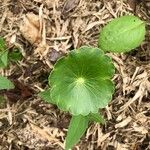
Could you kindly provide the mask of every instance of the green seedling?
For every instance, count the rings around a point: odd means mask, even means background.
[[[52,72],[50,74],[49,79],[49,87],[50,88],[39,94],[43,99],[48,102],[58,106],[59,109],[70,112],[72,116],[67,134],[65,146],[65,150],[69,150],[71,148],[79,141],[81,137],[85,132],[88,126],[89,122],[96,121],[94,122],[105,123],[103,116],[99,113],[99,109],[106,107],[112,98],[115,89],[114,84],[111,80],[115,72],[115,69],[111,58],[104,54],[105,51],[120,52],[126,52],[133,49],[138,46],[144,38],[145,32],[145,24],[136,17],[132,16],[125,16],[114,20],[107,25],[103,28],[100,34],[99,41],[99,48],[95,48],[86,46],[80,48],[69,52],[67,56],[63,57],[57,61]]]
[[[66,150],[72,147],[75,143],[79,141],[80,137],[83,135],[87,128],[90,121],[102,122],[103,124],[104,120],[103,117],[98,113],[100,108],[104,108],[108,104],[112,97],[114,90],[114,85],[111,79],[113,77],[115,70],[112,62],[110,58],[104,54],[104,52],[98,48],[94,48],[85,46],[70,52],[67,57],[63,57],[55,64],[54,68],[49,77],[49,81],[50,89],[45,91],[40,94],[42,98],[51,103],[57,105],[60,109],[64,111],[68,111],[72,114],[72,118],[69,127],[68,134],[66,140]]]
[[[15,62],[21,60],[22,59],[22,55],[20,51],[18,50],[20,49],[15,48],[11,51],[8,51],[7,47],[3,38],[0,37],[0,68],[6,68],[7,67],[9,62],[11,61]]]

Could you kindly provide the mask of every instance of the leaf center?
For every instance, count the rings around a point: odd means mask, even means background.
[[[76,83],[77,85],[81,85],[84,84],[85,80],[84,78],[80,77],[76,79]]]

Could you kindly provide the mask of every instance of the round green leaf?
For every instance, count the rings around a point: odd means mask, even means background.
[[[111,60],[108,56],[104,55],[104,52],[97,48],[93,48],[84,46],[86,47],[81,47],[80,49],[74,50],[69,53],[67,57],[64,57],[59,60],[54,67],[53,71],[52,72],[49,77],[49,83],[51,87],[51,102],[56,105],[61,109],[65,111],[69,111],[71,114],[76,115],[87,115],[90,113],[97,113],[99,108],[102,108],[106,106],[111,99],[114,91],[114,86],[111,80],[112,77],[114,73],[114,67]]]
[[[126,52],[131,50],[139,46],[144,39],[145,35],[145,23],[138,18],[134,16],[123,16],[119,18],[113,20],[104,27],[100,33],[99,39],[99,43],[98,43],[100,48],[105,51],[118,52]]]

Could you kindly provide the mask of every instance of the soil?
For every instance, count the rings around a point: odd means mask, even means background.
[[[12,63],[5,69],[0,69],[0,74],[8,77],[15,85],[15,89],[7,91],[0,91],[0,94],[5,96],[5,100],[0,107],[0,150],[64,150],[64,141],[71,116],[67,113],[62,112],[55,106],[44,102],[37,94],[48,87],[48,77],[55,63],[60,57],[65,55],[71,50],[79,47],[85,45],[97,46],[97,42],[100,31],[104,25],[114,18],[127,14],[133,14],[145,21],[147,30],[146,37],[141,46],[130,52],[125,54],[106,53],[112,58],[116,68],[116,72],[113,79],[115,83],[116,90],[111,102],[102,112],[106,119],[106,123],[103,125],[96,123],[92,123],[85,134],[80,141],[74,148],[74,150],[150,150],[150,12],[150,0],[139,1],[133,0],[81,0],[28,0],[0,0],[0,36],[4,38],[7,44],[8,50],[14,48],[19,48],[23,56],[22,60],[16,63]]]

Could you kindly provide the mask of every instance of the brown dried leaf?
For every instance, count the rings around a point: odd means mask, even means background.
[[[23,21],[20,26],[20,31],[25,39],[31,43],[32,44],[37,45],[41,40],[40,32],[38,31],[40,31],[40,27],[39,18],[38,16],[32,13],[30,13],[26,14],[23,18]]]
[[[64,4],[63,10],[62,11],[62,15],[64,16],[68,14],[66,13],[68,13],[74,9],[76,8],[74,7],[77,7],[80,1],[81,0],[66,0]]]

